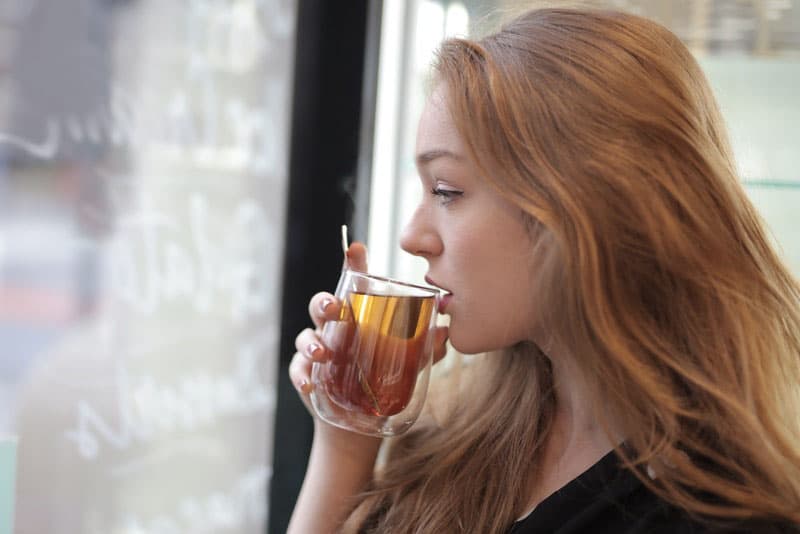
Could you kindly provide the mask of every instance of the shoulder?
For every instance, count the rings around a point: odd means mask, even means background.
[[[800,534],[798,527],[767,521],[740,521],[735,523],[713,524],[691,516],[683,510],[669,503],[651,491],[631,472],[622,468],[614,457],[609,455],[576,479],[544,501],[526,518],[514,524],[510,532],[514,534],[549,532],[556,534],[745,534]]]
[[[640,484],[631,482],[635,489],[613,505],[616,515],[610,518],[610,524],[615,525],[608,532],[631,534],[645,533],[653,534],[800,534],[800,526],[779,521],[762,519],[752,520],[711,521],[692,516],[685,511],[667,502]]]
[[[763,520],[731,521],[724,523],[706,521],[689,516],[684,511],[667,504],[653,496],[658,502],[629,523],[625,530],[618,531],[628,534],[644,533],[653,534],[793,534],[800,534],[800,527],[776,521]]]
[[[616,515],[611,522],[615,524],[614,529],[607,531],[629,534],[645,533],[654,534],[800,534],[800,526],[776,520],[758,519],[721,521],[717,520],[710,520],[691,515],[684,510],[668,502],[648,489],[632,474],[628,472],[619,477],[626,482],[628,492],[622,491],[617,494],[618,498],[611,507]]]

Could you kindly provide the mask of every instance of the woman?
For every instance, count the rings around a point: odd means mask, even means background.
[[[490,352],[473,367],[478,382],[462,390],[455,408],[440,424],[422,422],[390,445],[383,468],[372,474],[379,443],[318,422],[306,478],[290,527],[290,532],[616,532],[792,532],[800,520],[800,288],[772,249],[762,224],[738,182],[721,118],[700,68],[676,36],[651,21],[621,13],[587,10],[544,9],[528,12],[481,41],[449,40],[442,45],[435,68],[436,84],[419,124],[416,161],[425,193],[402,238],[401,247],[429,262],[428,281],[450,292],[442,311],[450,315],[449,332],[439,331],[439,356],[447,334],[454,348],[465,353]],[[308,394],[310,361],[326,359],[326,352],[314,330],[301,332],[290,374],[304,397]],[[309,310],[316,326],[335,316],[339,306],[328,293],[314,296]],[[364,247],[351,248],[351,260],[364,268]]]

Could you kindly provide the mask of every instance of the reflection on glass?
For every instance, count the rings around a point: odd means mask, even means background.
[[[295,2],[261,0],[170,2],[135,0],[33,0],[5,2],[0,7],[0,59],[4,68],[0,86],[0,435],[18,435],[16,532],[103,534],[226,532],[263,533],[267,512],[279,323],[278,282],[282,246],[289,98]]]

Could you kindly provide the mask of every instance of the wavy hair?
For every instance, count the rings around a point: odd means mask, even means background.
[[[552,245],[538,277],[548,329],[575,359],[601,411],[597,415],[607,430],[612,416],[626,440],[615,452],[648,488],[702,521],[777,519],[800,524],[800,288],[771,246],[765,228],[738,181],[724,125],[708,83],[694,58],[676,36],[652,21],[628,14],[598,10],[541,9],[528,12],[481,40],[451,39],[442,44],[435,67],[436,79],[445,87],[450,112],[471,156],[489,182],[543,231]],[[357,503],[343,530],[366,532],[466,532],[480,525],[481,532],[505,532],[522,510],[553,416],[555,403],[550,363],[538,347],[522,344],[479,363],[492,369],[481,374],[482,392],[459,404],[444,426],[423,425],[393,442],[385,466]],[[644,473],[648,465],[658,473],[654,480]]]

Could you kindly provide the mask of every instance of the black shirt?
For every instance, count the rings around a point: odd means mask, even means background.
[[[741,524],[725,529],[712,529],[694,520],[679,509],[669,504],[646,488],[634,474],[622,466],[613,450],[579,476],[541,502],[529,515],[513,525],[508,534],[636,534],[640,533],[657,534],[690,534],[714,532],[760,534],[797,532],[797,530],[772,524]]]

